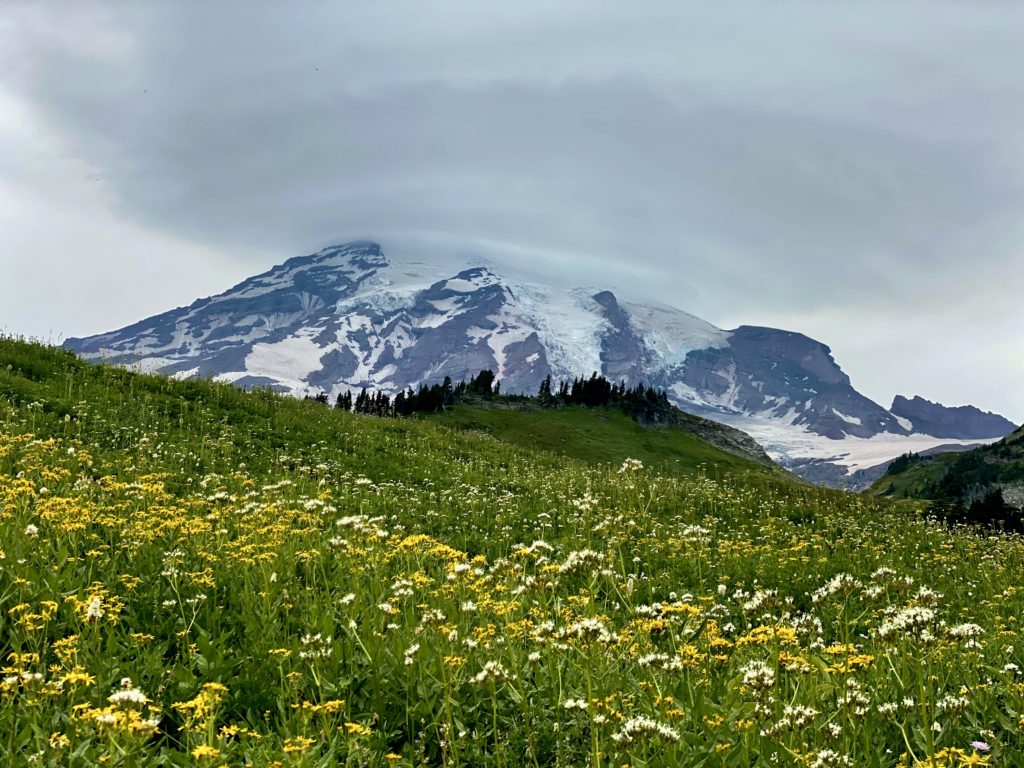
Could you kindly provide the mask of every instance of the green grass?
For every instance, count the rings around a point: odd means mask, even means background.
[[[884,475],[872,485],[868,492],[898,499],[927,499],[934,488],[943,477],[950,466],[958,459],[960,452],[951,452],[928,457],[911,465],[904,471],[894,475]]]
[[[672,450],[686,451],[680,437],[592,413],[556,412],[546,427],[529,414],[488,414],[501,441],[458,419],[383,420],[346,414],[310,403],[203,382],[181,382],[82,363],[65,352],[0,338],[0,764],[16,766],[567,766],[909,766],[1016,765],[1024,751],[1024,643],[1022,639],[1024,547],[1020,538],[947,528],[919,514],[915,506],[818,489],[758,472],[676,471]],[[590,444],[582,448],[556,444],[561,429]]]
[[[589,408],[574,406],[556,409],[483,407],[472,405],[460,405],[430,418],[439,424],[461,430],[482,432],[509,444],[533,451],[543,451],[592,464],[621,464],[626,457],[633,457],[660,471],[683,474],[706,472],[714,476],[739,473],[775,474],[758,463],[721,450],[677,427],[642,424],[621,410],[614,408]]]

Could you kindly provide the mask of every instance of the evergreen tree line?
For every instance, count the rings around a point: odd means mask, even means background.
[[[935,504],[932,511],[938,516],[950,523],[974,525],[990,528],[996,528],[1007,532],[1024,533],[1024,517],[1020,511],[1006,502],[1000,487],[976,489],[977,494],[972,501],[966,497],[939,500]]]
[[[429,385],[422,384],[415,390],[411,387],[392,396],[380,391],[372,392],[365,388],[356,394],[348,390],[337,395],[334,407],[350,412],[385,417],[409,416],[418,413],[436,413],[459,403],[475,399],[491,399],[501,396],[500,383],[492,370],[486,368],[470,380],[453,383],[451,377],[445,377],[442,383]],[[623,381],[617,384],[594,372],[589,378],[581,377],[568,381],[560,381],[556,387],[549,374],[542,382],[536,396],[511,396],[516,399],[535,402],[543,407],[559,407],[573,405],[592,407],[616,406],[642,416],[671,409],[666,391],[640,384],[630,387]],[[328,406],[330,400],[326,392],[305,398]]]
[[[640,383],[633,387],[628,387],[625,381],[615,384],[603,376],[595,372],[588,378],[576,378],[570,383],[562,380],[556,389],[552,388],[553,383],[550,374],[542,381],[536,399],[542,406],[579,405],[591,407],[620,406],[647,409],[666,409],[671,407],[666,392]]]
[[[919,461],[921,457],[917,454],[912,452],[907,452],[894,459],[888,466],[886,470],[886,475],[896,475],[901,474],[909,469],[914,464]]]

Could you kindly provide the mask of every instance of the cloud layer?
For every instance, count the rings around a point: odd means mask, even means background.
[[[278,3],[151,3],[136,6],[15,4],[0,23],[0,199],[10,203],[0,215],[10,330],[77,335],[120,325],[217,289],[297,253],[357,236],[378,239],[395,252],[439,258],[478,255],[562,282],[617,286],[624,293],[673,303],[721,325],[772,324],[799,330],[829,343],[856,384],[884,404],[897,392],[986,406],[1024,420],[1024,331],[1016,304],[1024,275],[1024,73],[1018,65],[1024,6],[1008,3],[692,3],[615,4],[559,3],[324,4],[289,13]],[[47,291],[25,290],[41,257],[53,272]]]

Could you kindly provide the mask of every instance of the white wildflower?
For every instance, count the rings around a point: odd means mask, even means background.
[[[86,612],[86,618],[90,620],[99,620],[104,616],[105,612],[102,606],[102,599],[95,595],[88,604]]]
[[[644,716],[637,716],[624,721],[619,730],[612,734],[612,740],[619,744],[630,744],[639,737],[648,736],[657,737],[670,742],[677,742],[681,737],[676,730],[669,726]]]
[[[509,671],[500,662],[494,661],[488,661],[483,666],[482,670],[472,678],[472,682],[479,684],[490,682],[499,683],[507,681],[511,679]]]

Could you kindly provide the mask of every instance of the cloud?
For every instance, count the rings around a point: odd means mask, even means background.
[[[119,226],[188,251],[204,286],[213,275],[246,274],[291,255],[351,237],[369,237],[435,258],[480,255],[565,282],[608,283],[628,294],[670,302],[723,325],[783,322],[832,344],[840,362],[880,400],[899,388],[963,402],[979,391],[975,377],[956,372],[940,387],[927,376],[956,355],[987,361],[988,375],[1006,389],[985,388],[986,403],[1024,416],[1008,389],[1024,385],[1024,372],[1005,361],[1024,352],[1024,342],[992,333],[992,309],[1004,307],[1022,273],[1024,178],[1024,77],[1016,65],[1024,13],[1006,3],[967,8],[955,3],[765,4],[653,3],[642,14],[628,4],[452,3],[311,6],[306,14],[287,13],[278,4],[149,3],[137,6],[77,6],[63,25],[55,23],[53,7],[21,6],[3,39],[11,98],[65,158],[53,178],[38,178],[31,162],[6,162],[16,186],[49,194],[77,162],[102,181],[101,209]],[[129,261],[109,238],[88,255],[99,264]],[[858,327],[878,336],[868,354]],[[906,356],[906,342],[922,353]]]

